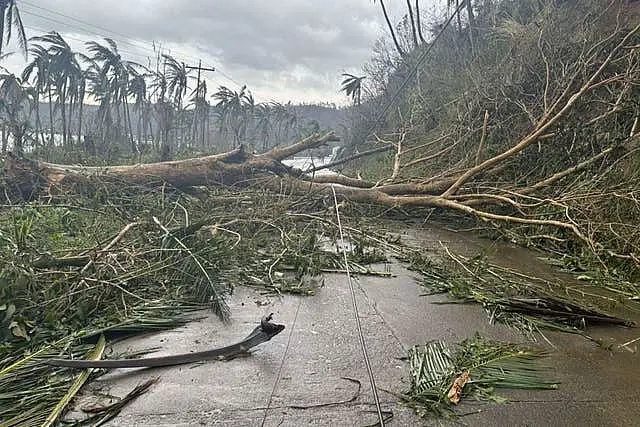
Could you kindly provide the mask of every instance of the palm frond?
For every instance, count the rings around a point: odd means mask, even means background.
[[[473,338],[464,341],[455,346],[450,346],[442,341],[434,341],[420,346],[416,346],[409,350],[410,374],[410,388],[403,396],[404,400],[417,410],[423,416],[444,416],[455,417],[456,413],[454,409],[460,397],[473,397],[486,400],[499,401],[505,400],[495,393],[495,388],[530,389],[557,389],[557,382],[545,378],[545,368],[537,364],[540,358],[545,356],[544,352],[524,348],[516,344],[485,340],[477,333]],[[456,380],[462,376],[466,377],[462,383]],[[452,392],[457,383],[460,389]]]
[[[42,427],[48,427],[55,423],[72,399],[73,399],[80,389],[88,379],[92,370],[90,369],[84,369],[73,381],[69,389],[54,407],[50,414],[42,425]],[[104,351],[106,342],[102,335],[94,348],[89,354],[87,358],[89,360],[95,360],[100,359]]]
[[[12,8],[12,25],[16,28],[17,32],[18,40],[18,45],[22,53],[24,54],[25,58],[28,58],[28,44],[23,25],[18,8],[14,5]]]

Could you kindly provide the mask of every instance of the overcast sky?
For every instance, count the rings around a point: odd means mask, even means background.
[[[84,0],[17,0],[23,23],[29,36],[53,30],[60,32],[74,49],[83,50],[83,41],[111,37],[117,42],[123,57],[147,65],[149,57],[153,57],[153,41],[179,60],[195,66],[200,58],[204,66],[217,68],[216,72],[206,73],[210,94],[221,84],[236,90],[245,83],[258,101],[334,102],[344,105],[348,100],[339,90],[342,72],[359,73],[363,63],[371,57],[373,43],[386,33],[384,20],[378,3],[371,0],[137,0],[90,1]],[[25,63],[20,54],[15,54],[1,64],[15,72],[21,70]],[[396,23],[405,12],[403,2],[386,1]]]

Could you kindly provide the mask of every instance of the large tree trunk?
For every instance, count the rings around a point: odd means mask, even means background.
[[[89,179],[98,179],[105,182],[115,181],[140,185],[152,185],[156,183],[165,183],[182,190],[192,186],[212,184],[232,185],[244,180],[248,177],[265,173],[280,175],[290,174],[295,177],[302,173],[280,163],[282,160],[300,151],[320,146],[336,138],[332,132],[324,135],[314,135],[288,147],[273,150],[263,155],[248,155],[242,146],[225,153],[197,158],[138,165],[129,165],[105,167],[88,167],[69,165],[62,165],[39,161],[33,161],[14,156],[7,156],[4,162],[4,172],[9,188],[29,190],[19,192],[26,200],[37,195],[68,190],[69,185],[85,182]]]

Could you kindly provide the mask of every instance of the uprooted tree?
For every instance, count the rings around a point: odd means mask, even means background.
[[[515,92],[514,87],[500,85],[501,76],[496,75],[474,84],[474,94],[468,90],[446,108],[457,108],[457,114],[467,113],[464,126],[456,122],[448,128],[435,127],[429,132],[416,132],[415,116],[420,114],[417,101],[409,105],[408,112],[394,129],[375,135],[376,141],[365,150],[330,164],[302,171],[284,165],[281,161],[305,150],[316,148],[336,138],[335,133],[316,134],[287,147],[274,149],[259,155],[249,154],[240,147],[227,153],[178,161],[124,166],[88,167],[55,164],[8,156],[4,163],[5,195],[29,198],[71,191],[91,179],[148,185],[168,184],[180,189],[203,185],[259,186],[277,193],[318,196],[333,189],[341,199],[396,207],[414,206],[459,212],[488,221],[526,226],[529,241],[544,240],[561,247],[578,242],[606,268],[607,260],[617,259],[635,268],[640,267],[640,229],[637,224],[640,208],[636,171],[640,146],[637,101],[640,97],[640,26],[617,22],[606,34],[594,32],[571,44],[576,51],[559,53],[560,46],[549,45],[556,34],[547,27],[526,27],[510,28],[520,37],[519,46],[536,53],[520,62],[521,73],[543,89],[530,95]],[[333,167],[371,155],[384,156],[389,165],[388,178],[374,182],[338,174],[313,174],[320,169]],[[517,112],[507,116],[504,106],[516,107]],[[611,209],[603,219],[602,211],[610,205]]]

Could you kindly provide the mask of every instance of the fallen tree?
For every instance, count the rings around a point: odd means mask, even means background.
[[[17,194],[26,199],[45,194],[50,197],[57,193],[64,192],[93,180],[131,185],[169,185],[187,192],[191,186],[212,185],[239,186],[257,185],[277,193],[282,192],[299,196],[328,194],[333,190],[341,200],[382,205],[393,207],[428,207],[455,210],[486,220],[493,220],[557,228],[567,230],[596,253],[605,248],[589,238],[577,223],[570,220],[563,221],[552,219],[534,219],[514,214],[498,214],[484,208],[491,206],[507,207],[516,212],[522,212],[526,205],[517,201],[517,197],[525,197],[531,200],[544,201],[531,196],[535,191],[550,185],[570,174],[583,170],[606,155],[615,155],[618,159],[638,149],[638,137],[634,136],[568,169],[556,173],[544,180],[515,192],[506,189],[507,195],[459,191],[462,183],[472,175],[480,171],[471,169],[459,176],[428,183],[417,182],[380,184],[368,182],[336,174],[314,176],[305,171],[284,165],[281,161],[301,151],[318,147],[336,139],[335,135],[331,132],[323,135],[314,135],[288,147],[275,149],[260,155],[248,154],[240,147],[229,152],[205,157],[159,163],[105,167],[87,167],[55,164],[30,160],[9,155],[4,159],[5,194]],[[488,159],[484,164],[496,164],[502,159]],[[543,202],[567,208],[560,203],[548,200]],[[639,265],[635,254],[629,254],[630,258]],[[524,141],[535,141],[533,137],[527,136]],[[323,168],[315,167],[314,172]],[[502,153],[501,158],[509,158]]]
[[[638,39],[640,24],[630,27],[618,26],[605,37],[585,45],[575,64],[567,65],[563,76],[555,75],[542,43],[538,46],[544,67],[540,80],[544,82],[544,91],[537,103],[529,105],[504,95],[504,102],[518,105],[530,120],[529,126],[519,126],[522,132],[514,142],[500,141],[490,147],[491,117],[487,108],[482,112],[481,125],[461,133],[458,128],[444,132],[431,140],[409,143],[411,120],[387,137],[377,137],[377,143],[362,152],[324,166],[333,167],[362,157],[392,152],[389,176],[374,182],[338,174],[315,175],[323,166],[317,166],[305,171],[286,166],[282,161],[300,152],[319,147],[338,138],[333,132],[312,135],[294,144],[254,155],[239,147],[226,153],[178,161],[120,166],[92,167],[53,164],[8,155],[4,160],[4,194],[10,199],[19,197],[25,200],[75,191],[90,182],[114,183],[139,186],[168,185],[185,191],[195,186],[219,185],[240,187],[257,186],[278,193],[316,196],[335,191],[339,199],[395,207],[423,207],[457,212],[486,221],[519,224],[530,228],[526,238],[547,240],[563,248],[577,240],[606,268],[604,257],[613,257],[640,267],[640,230],[636,223],[624,219],[598,222],[593,219],[591,206],[600,206],[612,197],[622,200],[634,210],[640,208],[635,188],[604,189],[595,180],[616,179],[613,174],[632,166],[639,150],[638,113],[633,101],[640,80],[640,61]],[[544,155],[555,143],[570,153],[562,163],[550,158],[547,166]],[[417,176],[409,172],[433,164],[439,165],[430,176]],[[577,133],[589,135],[590,128],[599,142],[575,141]],[[583,180],[577,190],[561,182]],[[617,137],[606,136],[613,125],[617,131]],[[567,149],[567,135],[573,132],[574,140]],[[576,156],[570,154],[577,145],[580,151]],[[519,168],[524,170],[517,174],[506,172]],[[627,134],[620,138],[620,128]]]

